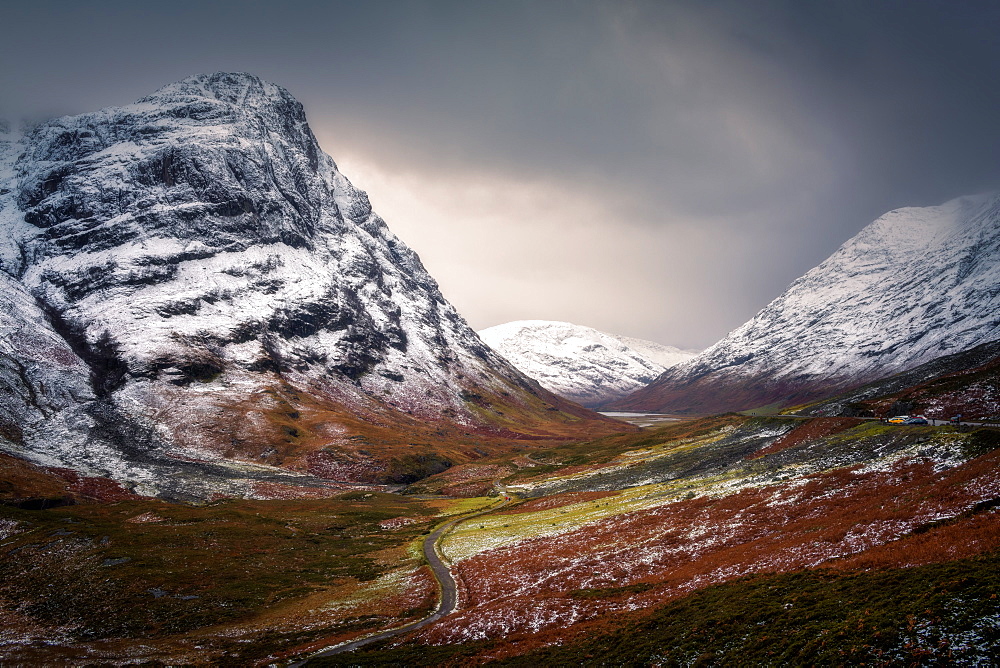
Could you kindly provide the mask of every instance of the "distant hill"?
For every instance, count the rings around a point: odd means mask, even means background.
[[[510,322],[482,330],[479,334],[483,341],[510,361],[514,366],[552,392],[588,407],[593,407],[623,396],[651,382],[666,369],[694,357],[694,353],[649,341],[605,333],[592,328],[565,322],[531,320]]]

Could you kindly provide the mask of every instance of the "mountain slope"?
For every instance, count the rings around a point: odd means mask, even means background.
[[[26,402],[14,397],[4,409],[4,421],[36,436],[5,446],[23,456],[112,475],[157,494],[189,488],[187,480],[169,481],[142,463],[154,452],[169,462],[213,462],[238,479],[250,469],[284,475],[285,469],[350,480],[383,480],[393,476],[393,460],[418,457],[416,476],[425,465],[437,470],[472,447],[464,444],[441,456],[432,441],[556,437],[588,428],[609,429],[611,424],[540,389],[482,343],[445,298],[416,255],[399,240],[317,144],[299,103],[281,88],[248,74],[198,75],[163,88],[132,105],[48,121],[21,138],[5,135],[0,152],[0,270],[23,288],[24,321],[50,323],[40,336],[62,339],[70,381],[44,384],[48,392],[77,387],[65,411],[25,418]],[[66,410],[75,415],[76,424],[53,439],[52,427]],[[82,437],[94,448],[107,447],[109,460],[101,464],[77,443]],[[16,367],[19,351],[4,355]]]
[[[690,358],[693,354],[662,344],[609,334],[587,327],[561,322],[535,320],[510,322],[479,331],[481,339],[512,363],[519,370],[538,381],[546,389],[584,405],[593,407],[625,395],[648,384],[667,368]]]
[[[614,338],[626,346],[633,352],[661,366],[665,369],[675,366],[694,357],[698,351],[682,350],[676,347],[636,338],[610,334]]]
[[[933,359],[1000,338],[1000,196],[995,194],[959,198],[937,207],[899,209],[883,215],[842,246],[831,257],[793,283],[785,293],[728,336],[687,363],[671,369],[647,387],[614,404],[619,408],[704,413],[746,409],[777,402],[788,403],[812,400],[906,370]]]
[[[852,416],[857,415],[885,417],[910,413],[922,414],[934,419],[949,419],[958,414],[971,421],[1000,422],[1000,340],[983,344],[972,349],[938,358],[906,372],[864,385],[833,397],[795,410],[797,414],[817,416]]]

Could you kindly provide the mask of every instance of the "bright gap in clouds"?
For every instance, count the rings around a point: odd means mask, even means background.
[[[697,220],[671,220],[667,225],[651,226],[638,219],[626,195],[591,184],[529,181],[507,174],[446,174],[380,165],[355,152],[336,156],[339,168],[356,186],[368,192],[374,208],[397,236],[415,250],[450,300],[475,329],[520,319],[561,320],[686,348],[704,348],[716,341],[705,339],[706,324],[715,328],[719,338],[763,305],[728,305],[724,299],[700,304],[697,291],[688,289],[700,282],[738,281],[741,272],[753,272],[744,258],[758,240],[738,234],[720,235],[712,231],[716,226]]]

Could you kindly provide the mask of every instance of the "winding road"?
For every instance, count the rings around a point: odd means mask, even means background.
[[[511,496],[504,488],[500,488],[501,502],[483,510],[459,516],[447,521],[428,535],[423,542],[423,553],[441,590],[439,605],[436,610],[428,616],[418,621],[333,646],[312,654],[300,661],[289,664],[289,668],[297,668],[304,665],[312,659],[353,651],[365,645],[413,631],[428,625],[455,611],[458,598],[457,584],[448,566],[442,559],[437,546],[444,535],[460,522],[498,510],[511,502]]]

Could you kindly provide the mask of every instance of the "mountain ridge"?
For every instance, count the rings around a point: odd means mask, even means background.
[[[821,264],[792,283],[786,291],[741,327],[685,364],[671,369],[644,389],[610,405],[615,408],[687,413],[707,413],[749,409],[775,403],[803,403],[909,369],[932,359],[995,339],[1000,325],[1000,213],[1000,194],[986,194],[957,198],[939,206],[893,210],[871,223]]]

